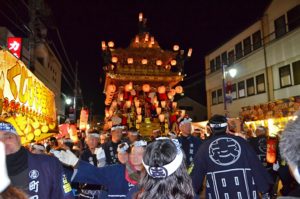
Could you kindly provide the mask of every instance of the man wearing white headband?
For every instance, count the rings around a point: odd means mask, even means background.
[[[31,152],[35,154],[45,154],[46,150],[44,146],[42,144],[38,144],[36,143],[32,145],[31,148]]]
[[[6,155],[6,162],[8,175],[10,179],[12,185],[23,190],[23,191],[27,193],[30,198],[41,198],[45,199],[60,198],[73,198],[71,191],[71,187],[69,183],[68,183],[61,164],[55,157],[44,155],[37,154],[33,154],[28,151],[21,144],[21,140],[15,128],[9,123],[4,121],[0,121],[0,141],[4,143]],[[0,181],[4,180],[2,174],[0,177]]]
[[[293,191],[288,194],[290,196],[299,197],[300,195],[300,190],[299,186],[300,182],[300,111],[298,111],[296,115],[296,119],[293,121],[287,124],[284,130],[280,139],[279,145],[280,151],[281,156],[286,160],[290,169],[290,170],[298,184],[298,185],[297,189]],[[289,198],[291,197],[287,197],[285,198]],[[286,197],[281,197],[284,198]]]
[[[128,193],[127,198],[174,198],[183,199],[190,198],[190,199],[194,198],[194,194],[191,180],[187,172],[184,161],[184,154],[181,149],[178,140],[174,139],[164,138],[160,137],[146,147],[146,150],[143,159],[143,164],[148,175],[143,175],[138,186],[137,186]]]
[[[67,165],[73,166],[75,169],[72,179],[73,183],[74,182],[93,184],[100,184],[105,186],[108,190],[108,198],[115,199],[125,198],[127,193],[132,187],[138,183],[140,177],[141,171],[143,167],[142,162],[144,151],[147,142],[143,141],[135,141],[131,147],[128,163],[130,162],[130,164],[116,164],[102,167],[103,168],[98,168],[78,159],[72,152],[68,151],[61,151],[60,154],[56,154],[61,162]]]
[[[131,127],[128,131],[128,136],[127,134],[128,138],[129,144],[131,144],[138,140],[139,138],[139,133],[138,129],[134,128],[136,127]]]
[[[179,137],[178,138],[178,142],[179,141],[184,152],[186,157],[186,163],[187,167],[191,166],[193,162],[193,159],[201,143],[201,142],[200,138],[197,138],[191,135],[192,129],[192,123],[191,125],[192,119],[190,118],[186,118],[186,117],[182,119],[181,120],[179,124],[179,128],[181,132],[181,136]]]
[[[194,163],[194,167],[191,174],[194,189],[196,193],[200,193],[203,182],[206,176],[206,198],[252,198],[250,199],[259,198],[259,192],[262,193],[264,199],[269,198],[268,191],[272,182],[272,181],[266,170],[260,162],[252,148],[243,138],[226,133],[228,124],[226,116],[219,115],[215,115],[208,121],[213,135],[201,145],[195,157]]]

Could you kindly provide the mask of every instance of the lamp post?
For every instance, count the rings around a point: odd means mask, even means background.
[[[223,93],[223,97],[224,109],[224,113],[227,118],[227,105],[226,92],[227,94],[226,87],[226,73],[228,72],[231,77],[234,78],[236,76],[237,72],[237,70],[233,68],[227,71],[226,72],[227,65],[223,64],[222,65],[222,79]]]

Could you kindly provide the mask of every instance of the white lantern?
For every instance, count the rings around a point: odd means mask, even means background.
[[[138,107],[136,110],[138,115],[140,115],[142,110],[141,107]]]
[[[190,57],[191,57],[192,53],[192,48],[189,48],[187,56]]]
[[[139,22],[142,22],[143,20],[143,13],[139,13]]]
[[[183,90],[182,86],[176,86],[175,89],[176,93],[180,94],[184,91]]]
[[[177,64],[176,60],[171,60],[171,65],[174,66]]]
[[[161,114],[161,108],[159,107],[157,107],[156,110],[157,115]]]
[[[154,44],[155,41],[153,35],[151,38],[151,45],[155,45]]]
[[[148,42],[149,40],[149,36],[148,32],[145,36],[145,42]]]
[[[161,66],[162,65],[162,61],[160,60],[156,60],[156,64],[157,66]]]
[[[138,114],[140,115],[137,115],[137,122],[140,123],[142,122],[142,115]]]
[[[102,50],[106,50],[106,45],[105,41],[103,41],[101,42]]]
[[[112,48],[114,47],[114,42],[113,41],[109,41],[108,44],[109,47]]]
[[[139,107],[140,103],[140,102],[141,101],[137,100],[133,103],[135,103],[135,107]]]
[[[114,84],[110,84],[108,87],[108,92],[110,93],[114,93],[116,90],[116,86]]]
[[[177,102],[172,102],[172,108],[175,109],[177,108]]]
[[[150,90],[150,85],[148,84],[144,84],[142,87],[143,92],[149,92]]]
[[[136,36],[135,39],[135,43],[139,43],[139,36]]]
[[[166,90],[165,86],[161,86],[159,87],[158,88],[158,93],[162,94],[166,92]]]
[[[129,100],[127,101],[126,102],[126,107],[129,108],[131,107],[131,101]]]
[[[118,97],[119,101],[123,101],[123,93],[119,93]]]
[[[161,107],[164,108],[165,108],[166,104],[166,101],[161,101]]]
[[[174,45],[173,48],[174,51],[178,51],[179,49],[179,45]]]
[[[143,60],[142,58],[142,64],[145,65],[148,63],[148,60],[144,58]]]
[[[133,64],[133,58],[127,58],[127,63],[129,64]]]
[[[130,92],[132,89],[132,84],[128,83],[130,84],[126,84],[125,86],[125,90],[126,92]]]
[[[118,58],[115,56],[112,57],[112,62],[115,63],[117,63],[118,62]]]
[[[164,122],[165,118],[165,115],[163,114],[159,114],[158,118],[159,116],[159,121],[162,122]]]

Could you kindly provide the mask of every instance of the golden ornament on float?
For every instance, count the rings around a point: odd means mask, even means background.
[[[41,128],[41,130],[43,133],[47,133],[49,131],[49,127],[47,125],[43,125]]]
[[[41,135],[41,129],[35,129],[34,131],[34,135],[38,137]]]

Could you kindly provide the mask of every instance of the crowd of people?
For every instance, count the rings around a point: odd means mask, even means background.
[[[171,132],[164,136],[160,129],[154,130],[151,137],[143,137],[141,132],[135,128],[126,129],[120,124],[113,125],[109,132],[100,132],[96,130],[78,134],[79,141],[75,143],[69,138],[56,139],[54,136],[44,143],[35,143],[25,147],[21,145],[21,139],[12,124],[0,120],[0,199],[11,198],[21,199],[25,198],[36,199],[83,198],[98,199],[107,198],[150,199],[192,199],[196,198],[219,199],[237,199],[276,198],[279,192],[281,198],[300,197],[299,187],[300,181],[300,112],[296,119],[288,124],[278,137],[279,145],[277,150],[276,161],[272,163],[268,162],[268,143],[268,128],[261,126],[250,134],[243,133],[232,125],[224,115],[214,115],[207,123],[208,133],[204,134],[193,128],[191,119],[187,117],[183,118],[179,122],[180,135]]]

